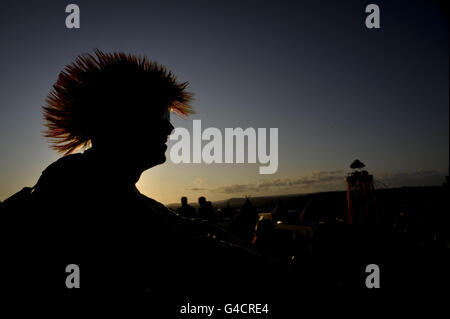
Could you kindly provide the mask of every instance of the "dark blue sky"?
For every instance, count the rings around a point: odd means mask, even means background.
[[[449,156],[449,70],[448,21],[442,11],[431,1],[240,1],[130,1],[119,3],[108,1],[75,1],[81,9],[81,29],[65,29],[65,7],[70,1],[42,1],[30,3],[22,1],[3,1],[0,14],[1,53],[0,142],[0,200],[26,185],[33,185],[43,169],[59,156],[50,150],[41,134],[43,129],[41,107],[59,72],[79,54],[98,48],[107,51],[115,50],[146,55],[167,66],[183,81],[189,81],[196,98],[194,105],[198,113],[193,118],[202,120],[203,127],[277,127],[279,131],[279,171],[272,176],[265,176],[269,181],[308,178],[346,169],[355,158],[360,158],[375,175],[386,180],[398,177],[391,185],[404,184],[437,183],[447,171]],[[194,187],[209,192],[212,199],[230,196],[231,192],[219,194],[226,185],[249,185],[261,183],[261,178],[255,165],[242,164],[238,165],[173,164],[169,162],[143,175],[140,185],[142,191],[163,201],[174,201],[183,191],[195,197]],[[378,4],[381,11],[381,30],[370,30],[365,27],[365,6],[370,3]],[[324,190],[344,186],[339,184],[322,184],[318,182],[315,188],[272,189],[267,192],[296,192]],[[191,127],[191,121],[174,119],[174,126]]]

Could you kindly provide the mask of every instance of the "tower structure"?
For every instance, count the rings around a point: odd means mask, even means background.
[[[376,201],[373,175],[369,174],[366,170],[362,170],[365,166],[361,161],[355,160],[350,167],[354,170],[346,176],[347,192],[347,201],[348,213],[347,218],[348,224],[378,224],[379,220],[376,209]]]

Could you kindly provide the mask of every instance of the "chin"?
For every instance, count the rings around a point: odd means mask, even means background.
[[[162,155],[158,164],[162,164],[166,162],[166,158],[165,154],[162,154]]]
[[[152,158],[144,163],[145,169],[148,169],[157,165],[158,165],[162,164],[166,162],[166,158],[165,154],[163,154],[160,156],[155,158],[155,157]]]

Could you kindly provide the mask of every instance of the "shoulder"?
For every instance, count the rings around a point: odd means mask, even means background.
[[[173,212],[166,207],[166,206],[159,202],[139,192],[138,191],[138,196],[149,206],[155,209],[156,209],[167,212]]]
[[[168,223],[172,223],[176,222],[179,216],[178,214],[171,210],[161,203],[137,191],[138,197],[145,205],[145,207],[162,220]]]
[[[43,175],[50,174],[55,172],[68,171],[79,165],[82,161],[83,157],[83,154],[79,153],[75,154],[73,154],[65,156],[62,157],[57,160],[48,166],[42,173]]]
[[[195,250],[202,256],[214,259],[221,264],[228,260],[239,261],[249,265],[253,265],[264,262],[262,256],[254,251],[248,248],[234,236],[212,224],[204,220],[193,218],[188,218],[180,215],[169,209],[159,202],[142,194],[139,193],[143,200],[164,219],[170,233],[179,245],[191,252]]]
[[[151,198],[139,193],[140,198],[145,202],[147,208],[153,212],[153,216],[157,216],[161,220],[174,232],[180,235],[192,235],[196,237],[202,237],[206,235],[207,225],[203,222],[197,219],[185,217],[174,211],[168,208],[161,203]]]
[[[83,154],[72,154],[63,157],[57,160],[48,166],[42,173],[35,187],[34,192],[38,193],[42,191],[46,190],[50,188],[58,188],[62,186],[65,182],[73,179],[73,177],[80,176],[80,173],[84,171],[83,167],[84,167]]]

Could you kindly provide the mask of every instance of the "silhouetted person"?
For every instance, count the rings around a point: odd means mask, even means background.
[[[198,198],[199,209],[198,210],[198,214],[201,219],[210,221],[211,222],[215,222],[216,218],[214,210],[212,206],[212,202],[206,201],[206,197],[202,196]]]
[[[255,208],[248,197],[245,202],[233,220],[231,227],[232,231],[240,238],[247,243],[251,243],[254,237],[256,224],[258,220],[258,214]]]
[[[53,274],[63,273],[66,266],[71,263],[80,264],[85,291],[114,289],[119,290],[132,289],[138,291],[147,289],[151,271],[146,269],[151,261],[153,271],[160,271],[157,260],[162,260],[174,239],[170,231],[171,223],[167,221],[172,217],[163,205],[141,194],[134,185],[145,170],[165,162],[166,141],[174,128],[170,122],[170,110],[185,117],[194,111],[189,104],[193,94],[185,91],[187,84],[178,82],[175,76],[161,65],[149,60],[121,53],[109,54],[96,50],[94,55],[87,54],[79,57],[62,71],[46,100],[43,110],[47,128],[45,135],[52,143],[52,147],[65,155],[46,168],[34,188],[32,211],[21,212],[20,231],[26,239],[25,249],[36,255],[43,265],[43,272],[58,286],[65,281]],[[148,244],[162,242],[165,249],[148,249]],[[82,153],[72,154],[77,149],[92,146]],[[46,286],[52,287],[52,282],[46,282]]]
[[[205,206],[207,213],[207,214],[209,221],[214,222],[218,221],[217,220],[217,218],[216,213],[211,201],[207,201]]]
[[[202,196],[198,198],[198,201],[199,207],[204,207],[206,203],[206,198],[203,196]]]
[[[234,281],[222,274],[211,284],[211,276],[204,276],[204,268],[221,273],[237,264],[241,265],[242,276],[233,279],[242,284],[240,292],[246,287],[253,287],[251,274],[261,265],[257,255],[233,244],[217,240],[205,226],[179,217],[158,202],[140,193],[135,185],[144,171],[165,162],[166,140],[174,128],[170,122],[170,110],[184,117],[193,112],[189,104],[193,96],[185,90],[187,83],[179,83],[175,76],[160,65],[147,59],[121,53],[109,54],[96,50],[94,55],[84,54],[61,72],[43,107],[47,130],[45,134],[53,144],[53,148],[65,155],[44,170],[31,194],[25,209],[5,209],[2,216],[13,216],[4,226],[7,230],[8,242],[15,243],[7,259],[11,284],[20,291],[29,286],[30,278],[25,275],[32,268],[33,285],[42,293],[46,289],[56,295],[59,288],[65,293],[71,292],[65,287],[66,265],[79,264],[81,275],[81,292],[91,292],[96,296],[140,293],[147,293],[150,299],[175,302],[186,295],[223,293],[228,294],[228,285]],[[72,154],[75,150],[92,145],[82,153]]]
[[[188,200],[187,197],[183,196],[182,198],[181,196],[181,206],[177,209],[177,213],[185,217],[192,218],[197,217],[196,211],[192,206],[188,204]]]

